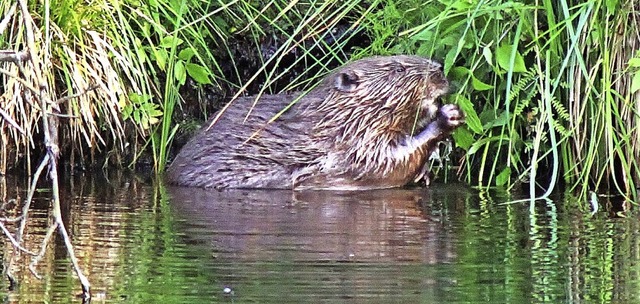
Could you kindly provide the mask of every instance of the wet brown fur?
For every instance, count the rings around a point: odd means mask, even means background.
[[[436,142],[449,134],[462,119],[457,107],[438,111],[436,98],[447,92],[448,84],[442,73],[440,64],[418,56],[388,56],[363,59],[344,66],[329,76],[316,88],[302,97],[287,111],[271,124],[265,124],[299,95],[264,95],[246,118],[247,111],[255,100],[251,97],[238,98],[211,128],[203,128],[181,151],[168,169],[167,178],[170,183],[187,186],[222,188],[284,188],[307,189],[339,189],[348,190],[398,187],[407,184],[418,174]]]

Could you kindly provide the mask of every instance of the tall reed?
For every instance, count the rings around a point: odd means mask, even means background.
[[[20,13],[16,11],[14,3],[5,1],[0,4],[0,11],[3,21],[0,31],[2,49],[28,52],[30,57],[39,57],[44,66],[47,85],[52,90],[53,100],[58,103],[60,124],[58,133],[61,138],[61,147],[69,159],[79,156],[78,164],[90,159],[101,149],[123,151],[128,143],[127,130],[133,128],[124,123],[122,116],[123,109],[130,107],[129,94],[150,95],[152,88],[149,76],[139,61],[135,46],[136,38],[126,34],[127,21],[122,10],[115,9],[109,1],[95,2],[89,5],[73,0],[62,0],[46,5],[30,1],[29,9],[34,18],[37,49],[27,49],[22,36],[25,24],[20,21]],[[15,122],[20,128],[2,128],[3,142],[2,148],[5,162],[13,162],[12,157],[29,160],[35,145],[40,139],[38,122],[43,118],[43,112],[31,101],[30,90],[21,85],[17,76],[38,68],[27,65],[8,65],[4,63],[0,85],[4,88],[0,106]],[[144,134],[145,124],[140,120],[134,122],[134,126]]]

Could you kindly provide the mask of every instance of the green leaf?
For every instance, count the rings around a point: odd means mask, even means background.
[[[640,90],[640,71],[636,71],[633,77],[631,85],[631,92],[632,94]]]
[[[412,37],[412,39],[416,40],[417,41],[433,41],[434,31],[429,28],[428,28],[424,30],[423,30]]]
[[[133,104],[137,104],[141,103],[142,98],[140,97],[142,96],[136,93],[130,93],[129,96],[129,101]]]
[[[131,116],[133,112],[133,107],[130,105],[126,105],[128,106],[123,107],[121,111],[122,115],[122,119],[125,120],[129,119]]]
[[[491,140],[492,140],[492,137],[484,137],[486,138],[482,138],[473,143],[471,147],[467,150],[467,154],[470,155],[472,155],[476,153],[480,148]]]
[[[211,84],[211,80],[209,78],[210,74],[208,70],[204,67],[200,65],[196,64],[188,63],[186,65],[186,69],[189,76],[193,78],[194,80],[200,84]]]
[[[482,133],[483,129],[479,118],[474,108],[472,103],[465,97],[456,93],[455,100],[456,98],[456,103],[464,113],[465,119],[466,124],[470,130],[477,134]]]
[[[175,45],[179,45],[183,43],[183,40],[173,36],[164,36],[161,41],[160,46],[164,48],[169,48]]]
[[[134,122],[139,123],[141,122],[141,115],[140,111],[133,111],[133,118]]]
[[[452,135],[453,138],[455,143],[458,147],[460,147],[466,151],[467,150],[468,150],[475,141],[473,134],[466,128],[457,128]]]
[[[466,78],[466,76],[470,74],[470,70],[467,68],[463,66],[454,66],[456,67],[452,67],[447,75],[454,78],[455,79],[462,79],[463,77]]]
[[[147,62],[148,57],[140,39],[136,38],[134,43],[135,45],[134,51],[139,61],[139,62],[143,64]]]
[[[472,85],[475,90],[480,91],[488,90],[494,88],[494,86],[488,84],[481,81],[472,74],[471,73],[472,79]]]
[[[503,141],[507,142],[509,137],[505,136],[493,136],[491,137],[486,137],[481,139],[474,142],[467,152],[468,155],[474,154],[476,152],[482,147],[486,144],[490,142],[503,140]]]
[[[460,43],[461,39],[460,35],[458,34],[455,35],[451,34],[453,35],[448,35],[438,40],[438,42],[440,45],[447,46],[456,46]],[[455,47],[454,50],[455,52]]]
[[[215,16],[214,18],[213,16],[213,23],[218,26],[216,28],[220,29],[224,29],[229,28],[229,25],[225,19],[219,16]]]
[[[617,11],[616,7],[619,2],[618,0],[609,0],[605,1],[605,2],[607,9],[607,11],[609,15],[612,14]]]
[[[163,71],[165,70],[168,54],[166,50],[162,49],[157,49],[159,50],[153,49],[153,53],[157,64],[159,68]]]
[[[147,94],[144,94],[130,93],[128,96],[131,103],[139,105],[140,104],[147,103],[150,99],[151,101],[151,96]]]
[[[505,167],[496,177],[496,185],[498,186],[502,186],[506,184],[509,180],[511,173],[511,168],[509,167]]]
[[[144,130],[148,130],[150,126],[149,124],[149,120],[147,118],[143,118],[141,122],[140,123],[141,128]]]
[[[186,48],[180,51],[178,55],[178,58],[186,62],[189,62],[191,58],[195,55],[195,51],[193,48],[189,47],[190,48]]]
[[[151,108],[148,112],[148,115],[151,117],[158,117],[162,116],[163,113],[159,106],[160,105],[155,104],[151,104],[153,105],[152,110]]]
[[[458,53],[457,54],[456,48],[451,48],[447,53],[444,60],[444,70],[446,74],[452,66],[453,66]]]
[[[510,116],[508,111],[503,111],[500,115],[494,118],[493,120],[489,121],[483,125],[483,128],[486,129],[503,126],[508,124],[509,122]]]
[[[174,69],[174,76],[180,85],[184,85],[186,82],[186,76],[187,76],[185,67],[183,61],[179,60],[175,62]]]
[[[159,118],[155,117],[150,117],[148,120],[149,125],[153,125],[157,124],[160,120]]]
[[[485,107],[482,111],[482,112],[478,114],[480,120],[483,125],[483,129],[487,130],[487,129],[491,128],[498,115],[495,111],[497,111],[492,107]]]
[[[475,5],[474,1],[466,0],[460,0],[453,2],[451,5],[451,7],[459,11],[467,11]]]
[[[486,45],[483,49],[483,52],[482,52],[485,59],[489,65],[493,66],[493,55],[490,48],[487,46]]]
[[[513,45],[508,44],[504,44],[497,49],[496,54],[496,59],[499,66],[503,69],[507,71],[511,69],[514,72],[526,72],[526,67],[522,55],[516,50],[514,62],[512,67],[510,64],[510,59],[513,48]]]
[[[640,58],[631,58],[628,63],[629,66],[632,67],[640,67]]]

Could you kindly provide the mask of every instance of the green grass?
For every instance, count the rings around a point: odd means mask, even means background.
[[[400,38],[381,38],[399,53],[416,53],[443,59],[446,70],[456,87],[448,100],[459,104],[467,113],[467,127],[458,131],[454,136],[458,145],[465,151],[463,177],[467,182],[484,187],[500,186],[510,189],[527,182],[532,196],[538,186],[549,190],[541,196],[546,197],[558,182],[578,190],[592,189],[615,192],[635,199],[640,175],[637,164],[639,137],[638,127],[640,102],[636,97],[637,89],[632,90],[630,80],[637,69],[628,63],[639,55],[630,46],[639,44],[639,21],[629,22],[635,14],[632,1],[432,1],[424,4],[412,3],[396,10],[405,13],[404,20],[421,20],[401,33]]]

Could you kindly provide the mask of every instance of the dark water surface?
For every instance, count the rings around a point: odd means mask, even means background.
[[[114,174],[107,178],[97,175],[66,177],[62,187],[63,211],[80,262],[92,285],[93,303],[500,303],[640,303],[639,226],[636,216],[613,219],[604,210],[592,215],[569,198],[546,202],[506,205],[500,204],[514,198],[501,194],[481,192],[462,185],[434,185],[430,189],[371,191],[357,193],[268,191],[235,191],[221,192],[159,186],[138,177]],[[63,243],[57,235],[36,269],[43,279],[38,280],[27,269],[32,258],[24,254],[12,260],[12,269],[20,284],[11,291],[5,277],[0,285],[0,294],[7,303],[60,303],[79,302],[80,287],[68,260]],[[24,244],[29,250],[38,251],[48,223],[49,191],[42,187],[30,212]],[[26,196],[25,181],[0,177],[0,202],[4,203],[3,217],[18,216],[21,207],[12,200],[23,201]],[[3,245],[3,264],[8,265],[14,255],[7,241]],[[14,223],[4,223],[13,233],[17,229]]]

